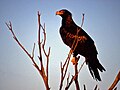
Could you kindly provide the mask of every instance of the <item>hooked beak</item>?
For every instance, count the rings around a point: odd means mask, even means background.
[[[62,15],[63,13],[64,12],[58,11],[57,10],[56,15]]]

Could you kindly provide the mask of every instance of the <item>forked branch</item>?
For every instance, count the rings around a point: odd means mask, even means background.
[[[37,70],[41,76],[44,82],[46,89],[46,90],[50,90],[50,88],[48,82],[48,70],[49,66],[48,68],[49,64],[49,60],[50,52],[50,48],[49,46],[48,53],[46,53],[45,46],[46,42],[46,38],[45,25],[43,26],[41,25],[40,20],[40,15],[38,11],[38,42],[39,54],[38,58],[40,62],[40,68],[35,61],[34,56],[35,46],[35,42],[34,44],[32,52],[32,54],[30,54],[20,42],[17,38],[14,32],[12,27],[12,23],[11,22],[7,23],[6,24],[8,28],[12,34],[12,35],[14,39],[17,43],[28,56],[31,60],[34,66]],[[46,67],[46,71],[44,66],[43,63],[43,58],[42,53],[45,55],[46,59],[46,64],[47,62]],[[41,34],[40,36],[41,32],[40,34],[41,30],[42,27],[43,32],[43,37],[44,35],[43,42],[41,40]]]

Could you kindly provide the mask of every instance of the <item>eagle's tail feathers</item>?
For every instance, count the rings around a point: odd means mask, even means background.
[[[87,59],[86,62],[88,66],[90,73],[95,80],[96,78],[96,82],[97,80],[100,81],[101,81],[101,80],[98,69],[102,72],[105,71],[104,67],[100,64],[97,58],[95,59],[96,58],[93,59],[89,58],[91,59]]]

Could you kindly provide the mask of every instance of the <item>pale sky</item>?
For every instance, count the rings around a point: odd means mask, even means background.
[[[11,21],[13,25],[14,30],[21,43],[25,46],[27,50],[31,53],[34,42],[35,42],[37,46],[37,32],[38,28],[37,19],[37,11],[40,11],[41,15],[41,22],[46,24],[47,40],[46,50],[50,45],[51,51],[49,71],[49,81],[51,90],[57,90],[59,86],[60,80],[60,62],[65,60],[70,49],[63,43],[59,34],[59,29],[61,25],[61,17],[55,15],[55,12],[59,10],[64,8],[69,10],[73,13],[73,18],[77,25],[81,25],[82,13],[85,13],[85,18],[83,28],[94,40],[98,51],[98,57],[100,62],[105,68],[107,72],[100,73],[103,82],[96,82],[91,76],[89,72],[86,63],[80,72],[79,77],[80,87],[83,88],[83,84],[86,84],[88,90],[92,90],[95,86],[97,84],[101,90],[107,90],[112,83],[115,77],[120,69],[120,42],[119,38],[120,30],[120,0],[58,0],[4,0],[0,0],[0,90],[44,90],[45,88],[43,81],[41,77],[33,66],[32,63],[28,57],[21,49],[13,39],[11,34],[5,24],[5,22]],[[71,62],[68,70],[72,76],[73,73],[73,67]],[[82,56],[79,62],[79,68],[84,60]],[[38,55],[36,47],[36,62],[40,63],[37,58]],[[69,90],[75,90],[73,83]],[[117,84],[118,88],[120,89],[120,83]]]

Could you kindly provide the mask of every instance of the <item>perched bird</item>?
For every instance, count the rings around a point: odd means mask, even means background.
[[[98,52],[97,53],[96,47],[92,38],[80,27],[76,25],[72,18],[72,16],[71,12],[67,11],[69,10],[63,9],[61,10],[56,12],[56,15],[60,15],[62,18],[62,26],[60,28],[60,34],[62,39],[65,44],[71,48],[72,48],[72,45],[76,37],[77,37],[77,42],[78,42],[76,47],[73,53],[73,57],[75,57],[79,54],[85,57],[86,63],[88,66],[90,72],[93,78],[97,80],[97,81],[101,81],[100,74],[99,76],[99,72],[98,70],[102,71],[101,72],[105,71],[105,69],[100,63],[98,60],[97,56]]]

